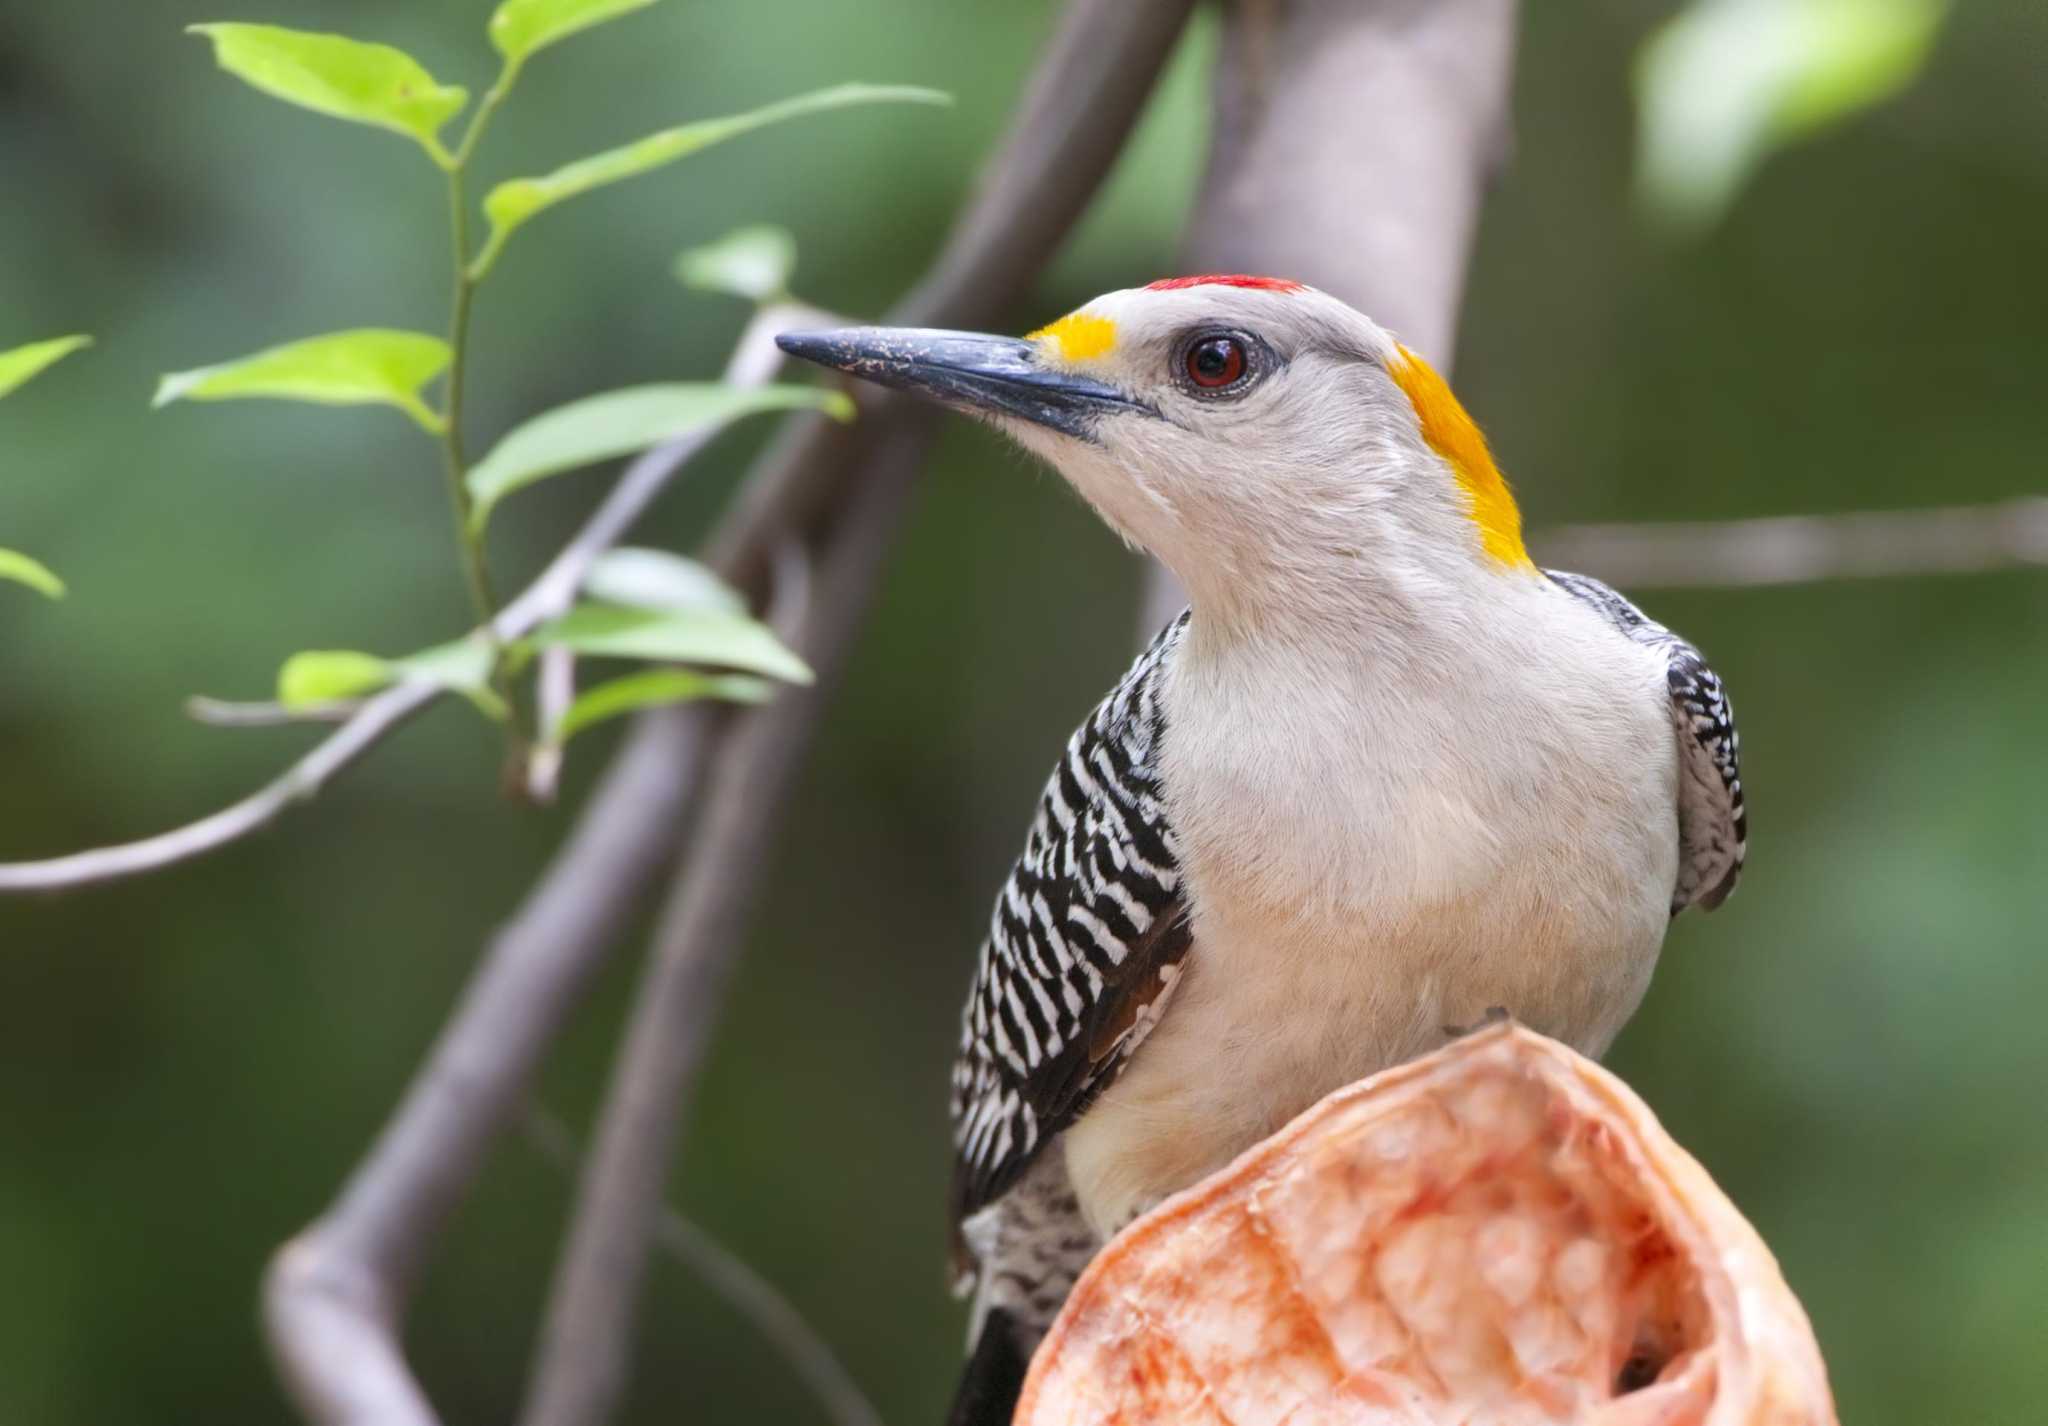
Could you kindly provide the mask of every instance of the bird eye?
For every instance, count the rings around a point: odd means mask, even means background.
[[[1227,335],[1212,335],[1199,338],[1187,348],[1183,360],[1187,379],[1197,388],[1208,391],[1215,391],[1232,386],[1242,379],[1247,369],[1247,359],[1244,345],[1238,338]]]

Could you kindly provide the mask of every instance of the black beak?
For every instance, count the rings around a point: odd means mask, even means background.
[[[789,354],[883,385],[919,393],[972,414],[1012,416],[1092,442],[1100,417],[1117,412],[1157,412],[1107,383],[1040,365],[1037,349],[1016,339],[934,329],[858,327],[818,332],[784,333],[775,340]]]

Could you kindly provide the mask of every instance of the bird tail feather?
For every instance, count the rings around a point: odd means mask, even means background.
[[[1011,1313],[1002,1307],[989,1311],[959,1382],[945,1426],[1010,1426],[1021,1392],[1030,1353]]]

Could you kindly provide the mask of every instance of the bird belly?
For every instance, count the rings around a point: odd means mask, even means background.
[[[1314,946],[1218,928],[1199,930],[1169,1010],[1118,1079],[1063,1136],[1069,1174],[1090,1226],[1105,1237],[1154,1203],[1222,1167],[1331,1091],[1436,1048],[1498,1007],[1591,1055],[1604,1051],[1646,991],[1663,930],[1664,907],[1652,905],[1631,931],[1565,944],[1538,933],[1517,937],[1501,909],[1441,908],[1430,924],[1358,925],[1350,944]],[[1583,987],[1568,983],[1567,968],[1586,979]]]
[[[1173,1001],[1120,1077],[1063,1136],[1068,1170],[1086,1218],[1102,1234],[1223,1165],[1332,1090],[1435,1048],[1497,1007],[1588,1054],[1603,1053],[1645,993],[1667,923],[1677,860],[1675,754],[1665,711],[1653,700],[1621,696],[1599,706],[1637,709],[1603,730],[1529,722],[1486,744],[1401,736],[1396,718],[1376,721],[1380,758],[1303,753],[1299,738],[1262,747],[1242,736],[1232,757],[1203,749],[1202,795],[1172,802],[1195,933]],[[1174,729],[1185,750],[1202,736],[1198,713]],[[1517,734],[1544,746],[1513,747]]]

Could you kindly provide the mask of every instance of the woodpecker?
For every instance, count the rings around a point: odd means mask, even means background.
[[[1743,865],[1746,825],[1733,714],[1719,679],[1693,647],[1593,578],[1539,568],[1524,547],[1517,504],[1473,420],[1425,360],[1340,300],[1291,280],[1211,274],[1109,293],[1021,340],[927,329],[857,328],[783,335],[784,351],[880,384],[913,391],[988,421],[1055,467],[1117,533],[1164,561],[1187,589],[1191,607],[1169,623],[1067,743],[994,910],[972,983],[953,1082],[955,1267],[973,1300],[969,1362],[950,1418],[957,1426],[1008,1421],[1029,1358],[1080,1271],[1108,1236],[1166,1196],[1217,1170],[1331,1090],[1429,1050],[1500,1009],[1593,1057],[1605,1051],[1644,995],[1670,918],[1727,897]]]

